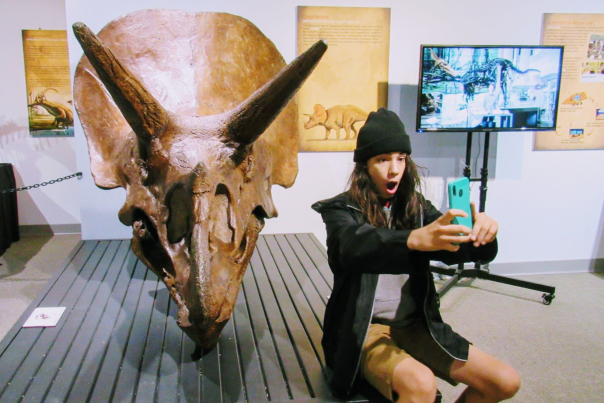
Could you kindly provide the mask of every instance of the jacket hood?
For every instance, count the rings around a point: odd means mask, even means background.
[[[320,213],[325,209],[335,204],[339,204],[349,206],[358,210],[360,209],[356,202],[351,198],[348,191],[339,194],[331,198],[318,201],[312,204],[311,208],[317,212]]]

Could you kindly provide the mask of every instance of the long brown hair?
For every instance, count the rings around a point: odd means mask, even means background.
[[[423,168],[416,165],[408,154],[406,160],[406,167],[397,191],[391,201],[391,227],[397,229],[414,229],[417,217],[421,214],[423,199],[421,195],[421,181],[419,173]],[[356,163],[354,169],[349,178],[349,193],[353,200],[358,204],[368,223],[378,227],[388,227],[388,221],[378,197],[378,191],[369,173],[366,163]]]

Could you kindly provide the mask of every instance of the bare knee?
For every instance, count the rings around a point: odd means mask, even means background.
[[[489,401],[498,402],[511,398],[518,392],[521,382],[520,376],[516,370],[510,366],[506,366],[505,368],[498,372],[497,376],[490,378],[480,386],[475,386],[473,387],[481,396]]]
[[[521,384],[521,378],[518,372],[512,367],[508,366],[505,370],[501,371],[500,376],[496,385],[496,393],[499,400],[503,400],[508,399],[512,397],[517,393],[520,388]]]
[[[437,384],[436,379],[431,370],[420,363],[415,362],[420,365],[416,365],[401,367],[400,365],[396,367],[393,376],[393,382],[392,387],[397,396],[393,396],[393,400],[400,402],[426,402],[433,403],[435,399],[437,391]]]
[[[521,380],[519,373],[511,366],[471,346],[469,356],[469,360],[465,363],[458,361],[454,363],[451,369],[451,375],[454,380],[467,384],[469,387],[464,394],[467,401],[474,401],[497,402],[508,399],[514,396],[520,388]]]

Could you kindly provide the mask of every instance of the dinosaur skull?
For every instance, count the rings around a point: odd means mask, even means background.
[[[321,41],[287,66],[274,46],[255,26],[240,17],[219,13],[188,13],[171,10],[142,10],[114,20],[96,36],[82,23],[74,23],[74,31],[85,53],[76,70],[74,90],[77,111],[87,137],[92,172],[96,185],[106,189],[125,187],[126,200],[119,213],[120,222],[133,228],[132,249],[141,260],[162,279],[179,308],[177,324],[202,348],[212,348],[232,313],[243,276],[265,218],[277,216],[271,195],[271,185],[292,186],[297,173],[297,116],[295,102],[289,102],[324,53],[327,46]]]

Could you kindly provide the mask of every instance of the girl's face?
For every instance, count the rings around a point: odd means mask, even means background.
[[[367,161],[367,168],[370,176],[375,184],[378,191],[378,196],[385,200],[392,198],[395,194],[402,179],[406,166],[406,153],[393,152],[391,153],[378,155],[371,158]]]

